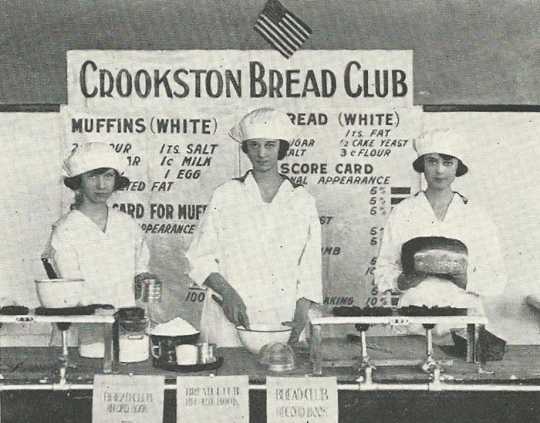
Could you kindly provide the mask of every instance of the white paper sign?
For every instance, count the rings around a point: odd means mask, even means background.
[[[160,376],[138,376],[116,375],[96,375],[94,379],[94,385],[92,405],[92,423],[162,423],[163,419],[164,389],[164,378]]]
[[[337,381],[336,377],[307,378],[309,377],[290,378],[267,377],[267,423],[338,423]]]
[[[249,385],[248,376],[228,376],[210,377],[190,376],[190,377],[177,377],[177,422],[188,423],[210,422],[215,423],[249,423]]]
[[[393,204],[418,190],[420,179],[410,164],[416,157],[412,141],[421,134],[422,108],[414,105],[413,52],[381,50],[332,50],[300,51],[287,61],[276,51],[257,50],[105,51],[68,51],[68,104],[63,110],[66,154],[76,145],[90,140],[110,142],[129,164],[127,172],[131,185],[111,199],[111,205],[134,216],[147,237],[152,259],[151,269],[163,282],[162,302],[155,307],[156,319],[167,321],[179,315],[198,326],[204,296],[188,291],[192,282],[187,275],[188,263],[185,253],[216,187],[248,170],[249,162],[227,132],[246,113],[260,107],[272,107],[288,113],[298,132],[279,168],[280,173],[303,185],[315,197],[322,227],[322,265],[324,302],[329,305],[384,305],[384,299],[373,282],[373,272],[385,221]],[[65,188],[65,208],[73,202],[73,193]]]

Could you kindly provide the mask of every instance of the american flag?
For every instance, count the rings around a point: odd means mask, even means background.
[[[287,9],[277,0],[269,0],[255,23],[254,29],[286,58],[290,58],[302,45],[309,37],[312,33],[311,28]]]

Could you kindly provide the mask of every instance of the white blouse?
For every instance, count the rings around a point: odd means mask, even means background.
[[[213,195],[204,217],[187,253],[191,266],[190,277],[201,286],[211,273],[219,273],[234,287],[245,302],[250,323],[278,323],[292,319],[297,299],[304,297],[313,301],[321,302],[322,296],[321,267],[321,231],[315,200],[303,187],[294,187],[288,179],[284,180],[271,203],[264,202],[254,177],[249,171],[244,178],[230,181],[217,188]],[[221,308],[212,300],[210,291],[203,311],[201,330],[205,338],[222,346],[240,346],[234,325],[227,320]]]
[[[60,277],[69,278],[80,278],[84,279],[83,299],[85,304],[111,304],[117,308],[135,306],[134,289],[134,275],[148,271],[149,251],[142,232],[135,220],[125,213],[109,208],[106,228],[103,232],[91,219],[78,210],[72,210],[54,224],[50,240],[49,251],[45,254],[52,258],[55,267]]]
[[[375,281],[381,291],[397,288],[397,279],[402,270],[401,261],[401,248],[404,243],[413,238],[423,236],[439,236],[461,240],[468,248],[468,281],[466,290],[483,296],[493,296],[501,294],[506,284],[506,274],[496,228],[485,212],[457,193],[455,193],[443,221],[438,220],[424,192],[423,191],[404,200],[394,208],[386,224],[380,251],[377,261],[375,273]]]

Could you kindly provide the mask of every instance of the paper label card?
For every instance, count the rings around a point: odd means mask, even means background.
[[[248,376],[225,376],[211,377],[188,376],[177,378],[177,423],[190,423],[210,422],[215,423],[249,423],[249,385]]]
[[[92,404],[92,423],[162,423],[163,419],[164,395],[164,378],[160,376],[97,375],[94,379],[94,384]]]
[[[336,377],[322,377],[318,378],[304,377],[293,378],[267,377],[267,423],[338,423],[337,381]]]

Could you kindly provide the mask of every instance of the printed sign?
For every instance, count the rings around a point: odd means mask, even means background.
[[[131,185],[111,198],[112,206],[133,215],[147,235],[152,257],[151,268],[163,282],[163,297],[155,316],[159,320],[168,320],[179,314],[197,326],[203,296],[190,290],[189,266],[185,254],[215,188],[230,179],[241,175],[249,169],[249,161],[227,133],[246,113],[260,107],[272,107],[286,112],[298,130],[286,157],[279,165],[279,172],[302,185],[316,198],[322,229],[322,250],[324,302],[329,305],[377,305],[383,300],[373,283],[373,272],[385,221],[392,205],[407,192],[415,193],[421,180],[411,166],[414,157],[413,140],[421,133],[422,111],[413,105],[412,51],[299,51],[288,60],[275,51],[183,51],[68,51],[68,106],[63,109],[66,152],[79,143],[90,141],[110,142],[126,158]],[[65,208],[72,200],[73,194],[65,189]]]
[[[92,403],[92,423],[162,423],[163,419],[164,393],[164,376],[138,376],[116,375],[95,375]]]
[[[309,378],[311,377],[291,378],[267,377],[266,385],[267,389],[267,422],[272,423],[338,423],[337,379],[333,377]]]
[[[196,423],[203,422],[224,423],[249,423],[249,385],[248,376],[227,376],[211,377],[190,376],[177,378],[177,423]]]

